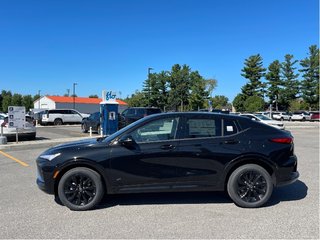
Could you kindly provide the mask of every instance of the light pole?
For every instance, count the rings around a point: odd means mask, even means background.
[[[41,97],[40,93],[41,95],[41,90],[38,90],[39,100],[38,104],[38,108],[39,110],[41,105],[40,104]]]
[[[78,83],[73,83],[73,109],[75,109],[75,87],[77,84]]]
[[[148,105],[150,108],[150,71],[154,69],[150,67],[148,69]]]

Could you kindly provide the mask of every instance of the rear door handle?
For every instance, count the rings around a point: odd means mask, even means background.
[[[224,144],[236,144],[240,142],[236,140],[235,140],[226,140],[225,139]]]
[[[170,150],[175,148],[175,146],[171,144],[165,144],[167,145],[162,145],[160,148],[163,150]]]

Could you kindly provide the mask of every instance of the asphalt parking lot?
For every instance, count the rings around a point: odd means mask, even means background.
[[[299,159],[298,168],[300,175],[300,179],[291,185],[275,189],[271,199],[267,206],[257,209],[243,209],[234,205],[226,194],[210,192],[206,193],[143,194],[109,196],[104,199],[97,209],[85,212],[74,212],[56,203],[52,195],[47,195],[37,188],[35,181],[36,177],[35,158],[49,146],[45,145],[26,145],[22,147],[0,149],[0,174],[1,178],[0,193],[1,198],[0,213],[0,238],[127,238],[233,238],[302,239],[306,238],[319,239],[319,125],[301,125],[294,123],[290,129],[295,139],[295,151]],[[43,141],[50,139],[61,139],[61,133],[66,140],[87,136],[82,134],[77,126],[66,127],[38,130],[38,137],[41,138],[40,132],[52,132]]]

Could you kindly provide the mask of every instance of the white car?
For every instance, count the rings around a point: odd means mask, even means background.
[[[282,121],[284,120],[291,121],[292,115],[290,113],[282,112],[274,112],[273,111],[272,116],[273,119]]]
[[[32,118],[28,116],[26,116],[26,118],[25,127],[22,129],[18,129],[18,138],[26,138],[34,140],[36,137],[36,128]],[[6,116],[0,115],[0,122],[3,133],[3,135],[7,137],[8,138],[15,138],[16,134],[16,129],[14,128],[9,128],[8,119],[8,117]]]
[[[291,119],[293,121],[304,121],[308,120],[309,121],[311,120],[311,116],[310,113],[309,113],[305,111],[295,111],[297,112],[293,112]]]
[[[256,121],[269,125],[278,129],[284,130],[285,128],[283,123],[281,122],[276,121],[269,118],[264,115],[260,114],[240,114],[240,116],[242,116],[250,118],[255,121]]]
[[[53,124],[56,125],[61,125],[66,123],[70,124],[71,123],[81,123],[83,118],[90,116],[87,114],[82,114],[77,111],[73,109],[53,109],[49,110],[46,110],[42,115],[41,125]]]

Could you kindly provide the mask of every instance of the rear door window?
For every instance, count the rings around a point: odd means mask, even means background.
[[[186,123],[185,134],[184,138],[195,138],[216,137],[220,137],[221,135],[221,119],[217,118],[218,119],[212,118],[189,118]]]
[[[233,135],[231,134],[236,134],[238,131],[235,121],[227,119],[224,119],[223,122],[223,128],[224,128],[223,130],[224,136]]]

